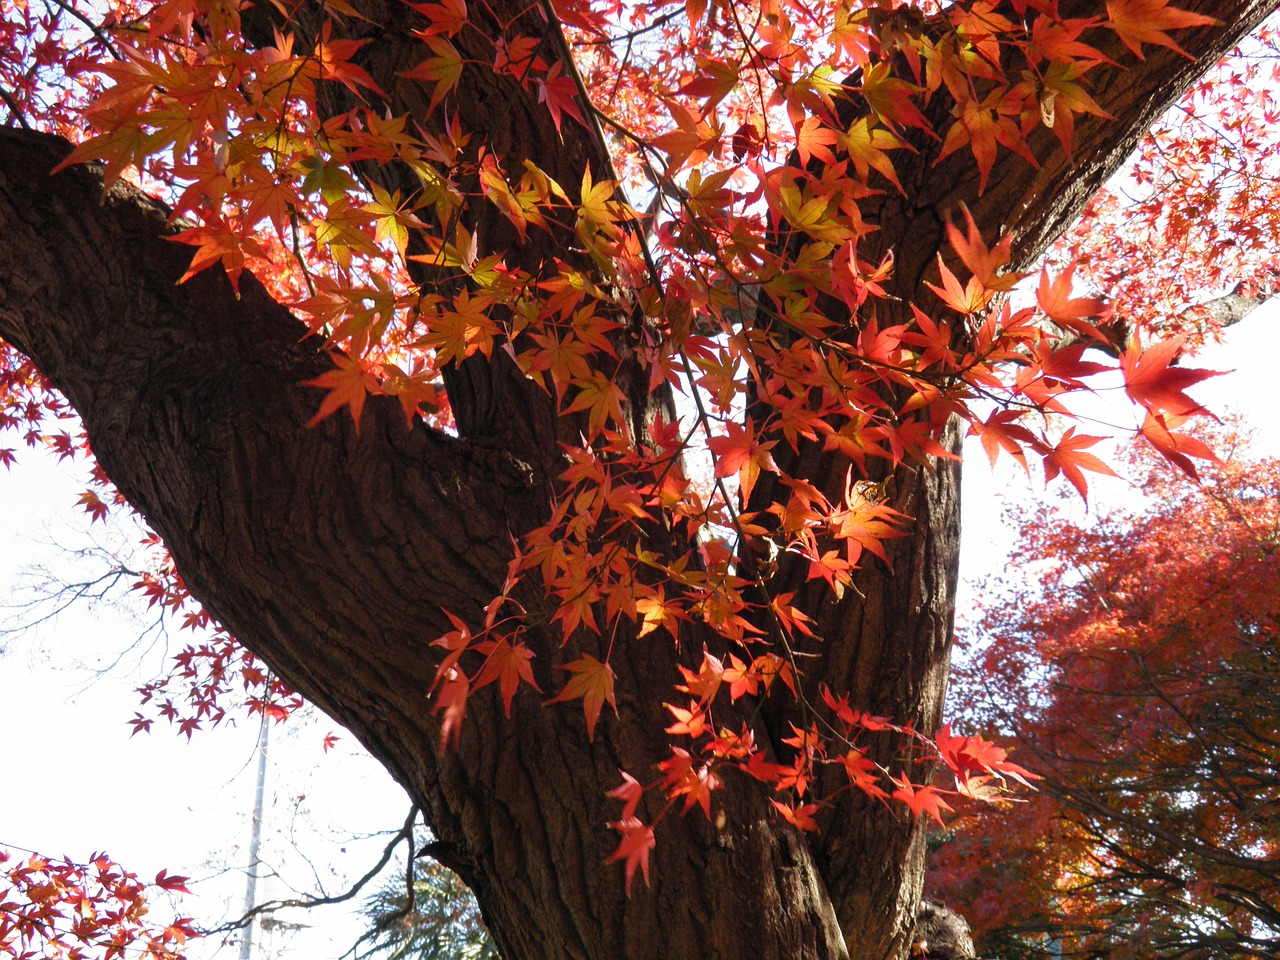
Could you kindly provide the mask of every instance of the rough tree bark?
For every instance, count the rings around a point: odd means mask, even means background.
[[[191,250],[169,242],[164,209],[121,184],[102,196],[100,175],[87,167],[47,175],[67,147],[51,137],[3,130],[0,140],[0,336],[33,359],[82,415],[95,453],[112,480],[166,540],[195,596],[283,679],[350,729],[424,808],[447,861],[471,885],[507,960],[676,957],[901,959],[918,903],[923,833],[903,814],[843,793],[816,838],[799,835],[774,816],[761,789],[737,777],[723,790],[723,827],[696,816],[663,820],[651,886],[624,898],[621,870],[601,867],[616,840],[603,826],[618,810],[605,796],[621,767],[643,771],[665,755],[661,699],[642,692],[674,679],[678,653],[669,644],[621,641],[614,655],[620,718],[604,714],[592,744],[578,713],[517,696],[511,721],[502,720],[494,687],[474,697],[459,751],[442,755],[425,693],[435,668],[427,642],[450,628],[440,609],[477,610],[501,587],[512,536],[542,521],[554,475],[557,425],[541,395],[507,368],[472,363],[452,386],[464,411],[460,439],[405,423],[395,402],[371,400],[358,436],[343,415],[306,430],[319,393],[300,384],[329,366],[318,343],[300,339],[303,327],[247,276],[237,300],[222,272],[212,269],[177,287]],[[1219,17],[1222,24],[1178,35],[1191,60],[1157,48],[1138,64],[1115,43],[1102,51],[1127,67],[1100,67],[1089,74],[1097,102],[1116,119],[1080,118],[1072,164],[1047,130],[1031,139],[1040,167],[1002,153],[984,194],[964,152],[938,164],[929,145],[898,171],[908,196],[888,192],[863,210],[881,229],[869,240],[897,250],[896,297],[919,302],[949,215],[965,202],[988,239],[1010,230],[1017,262],[1028,263],[1063,230],[1161,111],[1273,6],[1262,0],[1197,1],[1182,6]],[[959,536],[959,466],[897,469],[891,505],[916,519],[910,536],[886,543],[893,569],[872,562],[839,604],[804,583],[804,570],[784,563],[775,578],[779,590],[796,589],[824,638],[805,683],[852,691],[854,706],[934,729],[941,710],[952,626]],[[501,133],[513,168],[527,155],[567,185],[579,182],[584,165],[608,169],[599,138],[568,123],[561,144],[544,109],[518,88],[493,89],[493,77],[478,70],[467,101],[458,104],[464,129]],[[408,37],[403,5],[370,3],[363,59],[398,111],[422,111],[420,93],[394,76],[424,54]],[[786,467],[831,492],[840,490],[847,463],[803,446]],[[555,637],[535,662],[543,690],[554,689]],[[787,718],[781,712],[757,719],[761,743],[776,742]],[[499,217],[480,232],[490,250],[514,241]],[[1064,0],[1062,16],[1088,16],[1100,5]],[[484,3],[500,21],[515,4]]]

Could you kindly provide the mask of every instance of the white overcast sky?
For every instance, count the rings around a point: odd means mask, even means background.
[[[252,720],[197,734],[190,744],[158,723],[151,734],[131,737],[128,722],[137,707],[136,686],[155,676],[163,661],[163,641],[135,641],[151,622],[128,601],[104,605],[79,604],[50,622],[16,635],[0,635],[0,735],[4,789],[0,790],[0,844],[81,860],[102,849],[147,880],[161,869],[192,877],[193,896],[181,898],[177,909],[208,925],[239,913],[254,787],[257,726]],[[312,716],[273,730],[264,841],[267,857],[282,873],[258,892],[273,898],[316,889],[317,881],[333,894],[373,863],[386,840],[371,834],[399,829],[409,805],[403,793],[347,735],[329,755],[321,751],[322,736],[337,728],[324,717]],[[0,603],[12,605],[30,597],[33,571],[42,565],[71,580],[81,568],[71,552],[109,534],[100,523],[90,529],[73,504],[84,487],[82,464],[72,469],[24,451],[20,465],[8,474],[0,469]],[[1267,306],[1227,333],[1227,343],[1204,350],[1194,365],[1234,371],[1198,387],[1195,395],[1214,410],[1235,406],[1249,414],[1265,452],[1280,453],[1280,422],[1275,417],[1276,357],[1280,355],[1280,307]],[[980,449],[972,449],[965,474],[962,578],[967,584],[1002,567],[1014,533],[999,526],[1000,507],[1006,498],[1035,496],[1043,488],[1035,472],[1030,482],[1007,461],[993,476]],[[288,917],[309,927],[269,941],[269,955],[324,960],[341,956],[362,928],[349,910],[329,908]],[[1095,417],[1132,424],[1134,415],[1116,390],[1100,398]],[[238,956],[237,948],[205,940],[189,949],[193,958]],[[1124,484],[1091,479],[1101,499],[1124,497]],[[14,610],[0,610],[0,619],[13,623]],[[961,608],[973,595],[962,586]]]

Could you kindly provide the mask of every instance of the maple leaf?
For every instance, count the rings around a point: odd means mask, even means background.
[[[702,106],[704,115],[719,103],[739,84],[741,77],[741,69],[739,64],[730,64],[714,57],[695,57],[697,72],[693,79],[686,81],[677,91],[684,96],[707,98]]]
[[[440,716],[440,737],[439,748],[442,752],[449,747],[456,749],[460,746],[461,730],[466,711],[467,702],[471,689],[470,683],[464,672],[453,666],[444,676],[436,690],[432,711],[434,715]]]
[[[946,827],[940,815],[942,811],[953,811],[952,807],[947,804],[938,788],[932,785],[915,785],[905,775],[900,778],[890,777],[898,789],[893,791],[890,798],[899,800],[906,804],[915,816],[926,814],[932,817],[941,826]]]
[[[588,411],[588,438],[594,438],[603,430],[609,421],[618,424],[625,423],[621,408],[626,399],[621,388],[604,373],[599,370],[593,370],[589,379],[572,381],[573,386],[577,388],[577,393],[571,404],[565,408],[565,413]]]
[[[558,695],[546,701],[547,705],[582,698],[589,739],[594,740],[594,732],[603,704],[607,702],[617,711],[614,695],[615,674],[608,662],[601,662],[587,653],[576,660],[557,667],[574,674]]]
[[[662,784],[672,799],[684,796],[683,812],[688,812],[696,802],[703,811],[705,816],[710,819],[711,793],[723,785],[712,771],[709,764],[699,763],[686,751],[677,747],[672,747],[672,756],[658,765],[664,775]]]
[[[91,522],[101,521],[105,523],[105,519],[109,509],[94,491],[84,491],[75,502],[91,515]]]
[[[1220,375],[1220,371],[1213,371],[1172,366],[1179,357],[1185,337],[1181,335],[1157,343],[1144,351],[1138,337],[1133,338],[1122,360],[1126,392],[1134,402],[1154,413],[1164,413],[1174,417],[1185,417],[1206,412],[1203,407],[1184,393],[1186,388],[1211,377]]]
[[[1215,462],[1221,462],[1217,455],[1203,442],[1186,434],[1174,432],[1188,417],[1157,413],[1148,411],[1138,432],[1165,458],[1195,480],[1199,479],[1195,466],[1189,458],[1194,457]]]
[[[999,777],[1008,776],[1029,787],[1029,779],[1043,779],[1024,768],[1007,760],[1008,752],[994,743],[977,736],[967,736],[959,737],[952,735],[950,723],[946,723],[936,734],[934,739],[941,758],[957,777],[967,779],[971,772],[984,772]]]
[[[1140,48],[1142,43],[1157,44],[1175,51],[1190,60],[1194,59],[1173,41],[1165,31],[1218,24],[1217,20],[1212,17],[1183,10],[1170,6],[1168,0],[1107,0],[1108,19],[1105,25],[1111,27],[1122,41],[1140,60],[1144,58]]]
[[[853,784],[870,798],[880,800],[889,800],[889,795],[879,784],[880,769],[873,760],[856,748],[852,748],[838,759]]]
[[[454,36],[466,25],[468,14],[466,0],[442,0],[436,3],[408,3],[409,7],[421,14],[428,20],[429,26],[423,31],[414,31],[415,35],[425,38],[439,34]]]
[[[197,248],[187,270],[178,282],[184,282],[215,263],[221,263],[234,289],[238,292],[238,282],[249,256],[268,260],[268,255],[262,246],[251,237],[243,235],[220,217],[210,212],[205,213],[205,224],[180,231],[172,237],[173,241],[192,245]]]
[[[712,437],[706,442],[714,458],[714,476],[723,478],[738,473],[741,495],[744,501],[748,500],[762,470],[777,474],[778,468],[770,452],[777,441],[758,442],[753,424],[748,421],[745,425],[735,422],[727,423],[725,435]]]
[[[363,68],[350,62],[351,58],[369,40],[332,39],[333,21],[326,19],[322,28],[321,38],[317,44],[313,63],[318,66],[320,79],[340,82],[358,96],[362,86],[382,96],[386,96]]]
[[[927,281],[925,285],[937,295],[946,305],[960,314],[967,315],[981,312],[991,300],[994,291],[986,286],[977,276],[971,277],[962,289],[956,276],[946,267],[939,254],[937,261],[943,284],[941,288]]]
[[[154,884],[164,890],[174,892],[191,893],[186,885],[189,878],[185,876],[169,876],[166,871],[162,869],[155,877]]]
[[[882,541],[906,535],[901,525],[907,519],[905,515],[891,508],[888,504],[867,496],[863,488],[852,480],[852,470],[847,475],[844,503],[831,513],[830,530],[832,536],[845,542],[846,557],[850,564],[857,564],[863,550],[869,550],[885,562],[889,562]]]
[[[801,805],[797,807],[775,800],[771,800],[772,805],[786,820],[801,831],[810,832],[819,832],[819,826],[813,815],[820,809],[819,805],[810,803]]]
[[[437,387],[438,373],[431,368],[409,376],[393,364],[385,364],[385,370],[388,376],[382,383],[380,389],[383,394],[394,397],[400,402],[405,418],[407,426],[412,427],[415,416],[425,411],[436,411],[441,405],[441,398]]]
[[[436,84],[428,108],[428,113],[433,112],[438,104],[452,91],[456,88],[461,77],[464,64],[461,54],[451,42],[440,36],[425,37],[426,44],[435,55],[421,61],[409,70],[398,74],[405,79]]]
[[[860,90],[869,107],[881,121],[892,127],[900,124],[917,127],[933,135],[932,127],[913,101],[913,96],[921,92],[919,87],[893,76],[890,64],[882,60],[865,70]]]
[[[676,686],[677,690],[696,696],[700,703],[709,703],[714,700],[724,679],[725,669],[721,660],[704,650],[704,659],[699,671],[695,673],[682,665],[679,668],[685,682]]]
[[[337,735],[331,732],[323,737],[322,746],[323,752],[327,753],[336,746],[336,744],[341,738]]]
[[[967,435],[979,437],[990,463],[993,468],[999,455],[1002,450],[1012,456],[1029,474],[1030,469],[1026,459],[1024,445],[1035,445],[1036,436],[1028,429],[1017,422],[1025,414],[1018,410],[996,410],[982,423],[972,422]]]
[[[977,281],[988,291],[1008,292],[1026,275],[1015,272],[999,275],[999,271],[1010,263],[1012,234],[1007,233],[994,248],[989,248],[982,239],[981,234],[967,206],[961,204],[961,210],[966,222],[966,231],[962,234],[952,221],[948,220],[946,229],[950,244]]]
[[[535,680],[530,662],[535,654],[522,641],[512,645],[505,637],[497,640],[482,641],[475,646],[476,651],[487,656],[486,660],[474,678],[473,691],[478,690],[495,681],[499,681],[499,688],[504,707],[504,714],[509,717],[511,701],[521,681],[525,682],[541,692]]]
[[[808,165],[811,158],[815,157],[824,164],[835,164],[837,159],[829,147],[837,142],[838,134],[818,116],[808,116],[796,132],[795,146],[802,164]]]
[[[656,596],[637,598],[636,604],[637,613],[643,618],[637,637],[641,639],[661,627],[673,638],[679,637],[679,622],[684,616],[683,611],[678,603],[666,601],[660,591]]]
[[[656,840],[652,826],[641,823],[635,816],[608,824],[610,828],[620,832],[622,837],[618,847],[604,862],[609,863],[625,860],[625,889],[627,897],[630,898],[631,883],[637,866],[642,872],[647,886],[649,884],[649,853],[656,845]]]
[[[621,820],[626,821],[633,819],[637,805],[643,796],[644,788],[637,780],[625,771],[618,770],[623,778],[623,784],[607,792],[608,796],[621,800],[624,804]]]
[[[578,90],[577,85],[571,76],[563,75],[563,61],[558,61],[552,65],[545,78],[538,80],[538,99],[547,105],[558,133],[561,128],[561,113],[566,113],[585,127],[586,123],[577,102]]]
[[[303,383],[307,386],[318,387],[329,391],[316,414],[308,421],[307,426],[313,427],[344,406],[349,407],[358,434],[361,416],[367,395],[379,392],[378,381],[365,370],[360,361],[336,352],[331,352],[330,357],[336,368]]]
[[[666,728],[666,732],[676,735],[684,735],[695,739],[709,731],[708,719],[700,703],[691,702],[688,710],[668,703],[663,705],[673,716],[676,722]]]
[[[365,204],[360,208],[376,216],[375,241],[380,242],[390,239],[400,254],[404,257],[408,243],[410,228],[419,229],[425,227],[420,219],[403,209],[398,189],[394,194],[390,194],[376,182],[369,186],[374,198],[373,202]]]
[[[466,623],[446,609],[444,613],[456,628],[433,640],[431,645],[441,647],[449,651],[437,670],[432,686],[432,691],[445,679],[451,675],[462,656],[470,648],[474,638],[470,629]]]
[[[1070,296],[1072,289],[1075,264],[1052,279],[1047,269],[1043,267],[1037,291],[1037,301],[1040,307],[1054,322],[1067,329],[1093,340],[1108,343],[1107,338],[1098,331],[1096,324],[1087,321],[1092,317],[1100,322],[1108,317],[1109,309],[1105,301],[1093,298],[1074,298]]]
[[[1057,444],[1051,447],[1046,444],[1038,445],[1042,451],[1044,472],[1046,483],[1057,477],[1061,472],[1087,501],[1087,484],[1082,471],[1090,471],[1113,477],[1118,476],[1107,464],[1094,455],[1084,452],[1085,448],[1092,446],[1106,438],[1086,435],[1075,436],[1075,426],[1066,430]]]

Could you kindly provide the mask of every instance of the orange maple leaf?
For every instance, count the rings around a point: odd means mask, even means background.
[[[329,390],[318,411],[307,423],[308,428],[314,426],[345,405],[349,407],[358,434],[363,407],[368,394],[380,392],[378,382],[371,374],[366,372],[359,361],[336,352],[331,352],[330,356],[336,368],[303,383],[307,386],[313,386]]]
[[[939,287],[926,281],[926,286],[931,290],[950,308],[961,314],[967,315],[977,313],[984,309],[990,301],[994,291],[986,287],[983,281],[976,276],[971,277],[963,287],[939,256],[938,264],[943,286]]]
[[[528,683],[536,690],[540,690],[535,680],[530,662],[535,654],[523,642],[512,644],[505,638],[480,642],[474,649],[488,657],[475,677],[473,689],[477,690],[497,680],[504,707],[504,714],[509,717],[511,701],[521,681]]]
[[[432,713],[441,717],[440,748],[443,752],[449,745],[456,749],[460,744],[462,723],[465,716],[467,700],[471,690],[470,684],[465,674],[455,667],[450,669],[437,691]]]
[[[998,275],[999,270],[1010,263],[1012,234],[1008,233],[992,249],[986,245],[968,208],[962,204],[961,209],[966,222],[966,230],[964,234],[949,219],[946,228],[950,244],[965,265],[986,290],[1008,292],[1026,275],[1015,272]]]
[[[1189,59],[1195,59],[1175,43],[1164,31],[1216,24],[1220,22],[1212,17],[1183,10],[1169,6],[1168,0],[1110,0],[1107,4],[1108,24],[1122,41],[1140,60],[1144,58],[1140,48],[1141,43],[1157,44],[1169,48]]]
[[[1047,269],[1043,269],[1037,291],[1037,300],[1041,310],[1057,324],[1082,336],[1106,343],[1108,339],[1100,333],[1090,318],[1101,320],[1109,315],[1109,307],[1104,299],[1071,297],[1075,264],[1051,279]]]
[[[558,667],[574,674],[558,695],[545,702],[549,704],[582,698],[589,739],[593,740],[595,728],[603,705],[606,701],[617,711],[614,693],[615,674],[608,662],[601,662],[587,653],[578,659]]]
[[[460,32],[467,21],[468,12],[465,0],[443,0],[438,3],[407,3],[410,7],[421,14],[428,20],[429,24],[425,30],[415,31],[415,35],[424,39],[429,36],[438,35],[453,36]]]
[[[819,826],[813,816],[820,807],[816,804],[804,804],[798,807],[793,807],[789,805],[775,800],[771,800],[772,804],[785,819],[794,826],[803,831],[810,832],[819,832]]]

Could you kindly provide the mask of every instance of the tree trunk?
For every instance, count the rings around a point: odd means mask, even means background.
[[[175,286],[191,258],[190,247],[169,243],[164,209],[120,183],[102,199],[100,174],[84,167],[46,175],[67,148],[54,138],[3,130],[0,152],[0,335],[32,359],[82,415],[96,456],[115,484],[166,540],[193,594],[280,677],[351,730],[427,812],[443,859],[472,886],[506,959],[692,957],[901,959],[920,892],[923,832],[905,814],[846,792],[823,817],[820,836],[802,836],[777,818],[761,785],[735,777],[716,795],[725,815],[710,823],[698,812],[662,820],[649,888],[638,882],[627,899],[621,869],[603,866],[617,839],[604,825],[617,817],[618,768],[645,772],[666,755],[662,693],[677,677],[674,645],[621,637],[614,643],[619,717],[604,713],[592,743],[577,710],[518,695],[506,721],[494,686],[474,695],[458,751],[442,753],[426,693],[438,661],[428,642],[451,628],[441,610],[478,611],[502,587],[512,538],[544,520],[562,430],[544,399],[511,369],[469,362],[460,438],[406,423],[393,400],[371,398],[358,435],[345,415],[306,429],[320,394],[301,383],[330,368],[323,349],[251,276],[243,277],[239,299],[218,268]],[[923,149],[900,175],[909,195],[879,197],[876,242],[897,248],[896,296],[922,303],[921,283],[943,245],[943,224],[964,201],[988,239],[1008,228],[1018,261],[1028,262],[1065,228],[1159,112],[1271,8],[1260,1],[1184,4],[1225,22],[1178,36],[1193,60],[1157,48],[1140,65],[1105,45],[1102,52],[1131,65],[1093,70],[1095,97],[1116,120],[1079,119],[1072,166],[1047,131],[1032,143],[1040,169],[1004,154],[980,196],[972,163],[957,155],[934,167],[936,148]],[[825,639],[804,682],[852,692],[855,707],[934,729],[944,696],[958,557],[959,468],[950,462],[895,470],[891,505],[915,518],[910,535],[887,543],[891,566],[871,561],[839,604],[804,581],[804,570],[784,562],[772,583],[793,590]],[[501,91],[516,104],[502,124],[511,165],[527,155],[567,185],[608,164],[599,139],[566,123],[564,143],[552,136],[544,108],[518,88]],[[413,88],[394,77],[421,48],[406,43],[405,13],[380,7],[362,56],[397,110],[422,110]],[[841,490],[848,463],[803,445],[786,466],[828,492]],[[532,635],[538,684],[555,691],[558,637]],[[493,121],[478,70],[473,103],[458,105],[466,129],[485,130]],[[785,735],[787,715],[758,717],[762,744]],[[482,233],[493,249],[512,241],[497,217]],[[1062,16],[1088,15],[1092,5],[1064,0]],[[958,450],[959,430],[952,424],[945,443]],[[604,653],[586,642],[569,656]],[[502,3],[485,6],[501,22]]]

